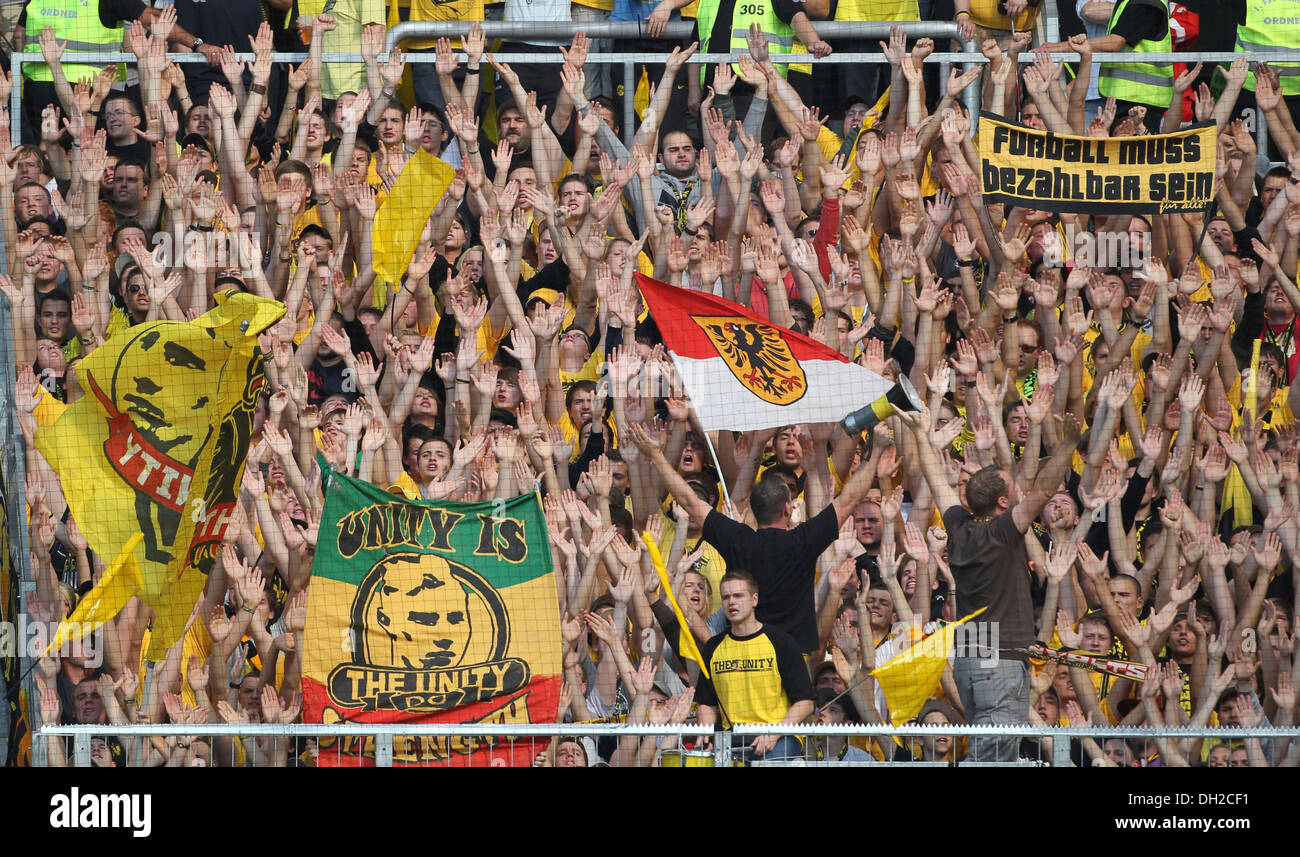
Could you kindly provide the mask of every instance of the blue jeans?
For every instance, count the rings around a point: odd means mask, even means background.
[[[957,658],[954,669],[954,678],[961,697],[967,723],[971,725],[1013,725],[1024,724],[1028,722],[1029,696],[1028,664],[1018,660],[1000,660],[992,666],[982,666],[979,658]],[[1005,737],[971,736],[968,760],[973,761],[994,761],[1013,762],[1017,760],[1020,735],[1009,735]]]
[[[781,736],[769,752],[761,756],[757,755],[748,744],[741,746],[733,747],[733,756],[742,759],[747,763],[758,760],[765,761],[796,759],[801,759],[804,755],[802,746],[798,740],[792,736]]]
[[[446,107],[446,99],[441,90],[441,85],[434,63],[411,63],[412,81],[414,94],[417,105],[426,104],[434,106],[439,112],[444,112]],[[432,53],[432,51],[417,51],[421,53]]]

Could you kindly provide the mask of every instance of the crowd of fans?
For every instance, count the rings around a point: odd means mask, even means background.
[[[998,722],[1055,725],[1292,725],[1296,703],[1293,570],[1300,499],[1295,401],[1300,191],[1285,163],[1258,180],[1255,136],[1231,117],[1248,70],[1243,60],[1225,69],[1222,93],[1195,97],[1195,115],[1219,124],[1217,215],[1091,217],[984,205],[964,91],[983,75],[983,108],[1035,127],[1101,137],[1158,132],[1143,109],[1092,104],[1089,42],[1071,79],[1045,52],[1022,66],[1028,33],[990,33],[984,64],[937,81],[922,66],[936,44],[895,34],[881,45],[885,72],[831,107],[771,61],[767,36],[754,25],[735,65],[687,65],[698,43],[668,49],[629,147],[583,33],[558,49],[566,62],[515,69],[494,59],[478,26],[435,45],[436,63],[412,65],[419,101],[402,103],[404,56],[385,50],[382,20],[318,14],[300,33],[310,58],[293,68],[270,62],[278,32],[237,2],[216,19],[178,20],[175,7],[121,16],[133,64],[94,69],[48,32],[21,21],[51,74],[0,84],[23,87],[22,146],[11,148],[8,113],[0,130],[0,192],[15,208],[3,221],[19,418],[26,441],[34,592],[24,607],[37,620],[63,617],[102,573],[33,438],[40,412],[80,398],[76,363],[132,324],[202,315],[225,288],[282,300],[288,312],[261,340],[267,376],[235,522],[194,615],[212,641],[205,657],[177,646],[140,681],[149,611],[134,600],[103,631],[104,666],[53,656],[37,664],[39,722],[105,723],[92,761],[114,766],[312,764],[316,747],[280,738],[206,739],[204,723],[290,723],[301,717],[301,640],[323,499],[318,462],[412,499],[486,500],[542,491],[563,622],[563,720],[714,724],[723,689],[677,649],[683,632],[711,652],[731,622],[764,626],[807,659],[781,675],[779,708],[826,723],[891,721],[890,700],[869,674],[924,633],[998,599],[1025,599],[1024,640],[1005,632],[994,657],[1026,665],[1020,707]],[[927,403],[921,412],[887,418],[865,438],[828,423],[705,436],[632,278],[634,272],[736,301],[890,379],[910,378]],[[400,282],[374,274],[375,214],[420,147],[456,168]],[[1076,765],[1295,765],[1300,749],[1283,740],[1075,740]],[[1004,758],[1002,750],[941,736],[920,741],[755,742],[752,752],[845,761]],[[618,741],[560,740],[538,765],[652,765],[676,740],[628,737]],[[1300,142],[1275,73],[1260,65],[1252,79],[1273,147],[1291,164]],[[950,669],[915,719],[929,725],[992,721]],[[1032,640],[1148,665],[1144,682],[1027,658]],[[987,556],[1028,558],[990,571],[948,556],[953,528],[1012,518]],[[679,628],[640,540],[658,541],[689,628]],[[113,723],[193,723],[193,737],[112,738]],[[1131,252],[1123,261],[1084,258],[1073,237],[1085,233]],[[1026,738],[1011,756],[1049,763],[1053,752]],[[364,64],[322,63],[321,49],[359,51]],[[165,54],[195,48],[208,64],[172,64]],[[50,765],[66,764],[65,743],[44,738]],[[662,0],[649,19],[662,24],[680,3]],[[1192,85],[1199,67],[1175,79],[1176,100]]]

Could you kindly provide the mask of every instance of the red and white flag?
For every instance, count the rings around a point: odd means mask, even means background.
[[[890,380],[853,363],[821,343],[759,317],[739,305],[705,293],[680,288],[637,274],[637,282],[705,430],[749,431],[795,424],[834,422],[886,394],[894,385]]]

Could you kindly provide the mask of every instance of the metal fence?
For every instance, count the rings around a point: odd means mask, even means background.
[[[25,453],[16,421],[11,382],[0,383],[0,459],[8,504],[8,523],[14,562],[21,571],[20,592],[24,598],[35,588],[29,565],[25,504]],[[549,23],[483,22],[485,34],[491,37],[571,38],[579,29],[596,38],[649,38],[640,22]],[[891,26],[901,26],[908,36],[956,39],[956,25],[952,22],[920,21],[897,24],[886,22],[817,22],[818,34],[832,42],[846,38],[887,38]],[[15,146],[21,141],[22,106],[21,70],[25,64],[44,62],[39,52],[15,52],[12,57],[13,86],[10,105],[11,139]],[[468,23],[406,22],[389,31],[389,47],[413,36],[462,35],[468,31]],[[836,53],[818,60],[807,55],[773,54],[772,61],[780,63],[813,61],[820,64],[882,63],[887,61],[881,53]],[[587,63],[623,65],[626,80],[632,79],[632,70],[636,63],[662,63],[664,53],[591,53]],[[1242,53],[1196,51],[1143,54],[1144,62],[1231,62]],[[7,302],[0,300],[0,377],[11,380],[16,374]],[[965,43],[961,52],[934,52],[925,61],[937,64],[944,78],[954,63],[966,67],[987,62],[972,43]],[[497,54],[499,60],[509,63],[561,63],[564,59],[557,53]],[[663,37],[666,46],[690,39],[695,25],[683,22],[671,22]],[[89,735],[103,727],[44,726],[41,734],[83,735],[88,754]],[[1277,51],[1245,53],[1249,61],[1297,61],[1295,52]],[[133,734],[191,734],[167,727],[132,727],[113,727],[114,733]],[[978,123],[979,83],[965,91],[965,103],[971,111],[973,127]],[[635,126],[631,98],[624,98],[623,133],[630,143]],[[717,64],[735,59],[733,54],[697,54],[688,61],[692,64]],[[116,51],[98,57],[103,62],[135,63],[135,55]],[[271,56],[274,63],[299,63],[307,58],[305,53],[276,53]],[[334,53],[322,56],[325,62],[361,62],[360,54]],[[179,63],[207,62],[199,53],[168,54],[169,59]],[[1094,62],[1132,58],[1129,52],[1094,52]],[[1266,131],[1262,114],[1256,117],[1256,133],[1260,151],[1265,151]],[[424,63],[436,61],[431,51],[407,53],[407,62]],[[367,735],[415,734],[416,729],[404,726],[398,731],[371,730]],[[1079,55],[1062,51],[1055,58],[1076,61]],[[284,735],[309,734],[291,731],[313,727],[284,727]],[[1046,23],[1048,39],[1055,35],[1055,20]],[[946,733],[975,735],[970,726],[959,732],[955,727]],[[1050,737],[1060,730],[1033,732],[1041,737]],[[0,233],[0,258],[8,259]],[[809,734],[814,727],[798,727],[798,734]],[[244,52],[237,57],[252,62],[253,54]],[[1020,62],[1033,62],[1032,54],[1022,54]],[[1229,732],[1211,729],[1212,734],[1225,738]],[[452,734],[433,730],[418,734]],[[674,731],[636,734],[678,734]],[[29,686],[29,698],[35,699],[34,689]],[[764,734],[779,731],[765,726]],[[1178,736],[1186,737],[1194,733],[1179,731]],[[886,734],[856,731],[849,734]],[[888,734],[906,734],[893,729]],[[566,727],[566,735],[577,727]]]
[[[812,766],[883,766],[898,764],[944,767],[1069,767],[1072,762],[1072,739],[1126,739],[1130,747],[1147,754],[1155,750],[1155,739],[1216,739],[1229,742],[1256,739],[1289,742],[1300,738],[1300,728],[1153,728],[924,725],[920,726],[796,724],[792,725],[738,724],[731,731],[714,733],[712,751],[669,752],[658,763],[663,767]],[[92,742],[107,735],[126,741],[200,736],[210,744],[222,737],[280,742],[279,753],[293,748],[293,757],[306,752],[312,740],[323,764],[356,764],[354,751],[365,753],[366,763],[381,767],[417,765],[465,766],[471,763],[470,750],[512,749],[518,758],[531,759],[561,738],[619,739],[633,737],[676,738],[678,748],[696,742],[702,727],[692,725],[594,724],[433,725],[429,724],[303,724],[281,725],[220,724],[184,725],[55,725],[41,727],[38,741],[70,739],[69,766],[92,766]],[[864,738],[903,739],[902,743],[933,741],[945,737],[952,739],[989,738],[1025,739],[1030,743],[1015,762],[984,762],[971,760],[890,762],[886,761],[845,762],[825,758],[826,742]],[[792,735],[804,741],[805,756],[786,760],[756,761],[743,766],[732,748],[761,735]]]
[[[569,40],[580,30],[594,38],[651,39],[639,22],[598,22],[576,23],[538,22],[482,22],[487,38],[549,38]],[[690,40],[695,25],[672,21],[660,38],[665,44],[665,53],[589,53],[588,64],[622,66],[625,81],[634,80],[636,64],[660,64],[673,45]],[[468,33],[469,25],[464,22],[405,22],[388,31],[388,51],[407,38],[459,37]],[[818,31],[828,42],[849,38],[888,38],[891,24],[882,22],[819,22]],[[772,62],[782,64],[811,61],[824,64],[882,63],[887,61],[881,53],[834,54],[818,60],[807,54],[772,54]],[[957,26],[954,22],[920,21],[899,23],[908,37],[957,38]],[[965,69],[970,63],[985,62],[973,42],[965,42],[963,53],[934,53],[926,61],[938,64],[941,76],[945,79],[953,62],[961,62]],[[557,53],[499,53],[494,56],[503,63],[560,64],[566,60]],[[11,136],[15,146],[20,138],[21,91],[16,84],[11,95]],[[632,97],[623,98],[623,141],[630,146],[636,128]],[[40,52],[15,52],[12,57],[12,72],[17,82],[23,64],[44,62]],[[734,60],[736,55],[699,53],[687,61],[691,64],[716,64]],[[359,53],[323,53],[322,61],[358,63],[363,59]],[[104,63],[135,63],[135,54],[116,52],[102,54],[98,59]],[[308,57],[305,53],[276,53],[272,54],[272,63],[300,63]],[[405,54],[408,63],[432,63],[437,60],[432,51],[414,51]],[[205,56],[193,53],[168,54],[168,59],[180,63],[206,63]],[[978,90],[975,86],[966,93],[966,105],[974,112],[978,112]],[[252,62],[255,55],[246,51],[236,55],[241,61]],[[456,55],[463,62],[464,53]]]

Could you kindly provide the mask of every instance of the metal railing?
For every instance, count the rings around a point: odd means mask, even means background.
[[[0,442],[3,446],[3,465],[13,560],[21,571],[21,586],[24,599],[34,588],[28,561],[24,487],[25,463],[21,434],[17,431],[11,385],[0,383],[0,405],[6,412],[0,419]],[[484,32],[490,37],[571,38],[579,29],[596,38],[649,39],[641,22],[572,22],[483,22]],[[846,38],[886,38],[892,26],[900,26],[909,37],[957,38],[954,22],[919,21],[915,22],[817,22],[818,34],[830,41]],[[12,54],[13,85],[10,100],[11,139],[14,145],[21,143],[22,109],[22,66],[45,61],[40,53],[23,51]],[[469,30],[466,22],[406,22],[388,32],[389,47],[407,38],[463,35]],[[817,61],[808,55],[772,54],[774,63],[813,62],[825,64],[882,63],[887,61],[881,53],[836,53]],[[626,79],[630,80],[636,63],[661,63],[665,53],[595,53],[588,55],[587,63],[623,65]],[[1143,62],[1230,62],[1243,54],[1199,51],[1143,54]],[[984,64],[987,60],[968,41],[961,52],[934,52],[925,61],[938,64],[944,78],[953,64]],[[0,374],[11,379],[15,371],[7,306],[0,300]],[[498,54],[496,58],[509,63],[562,63],[564,58],[558,52]],[[677,21],[668,23],[663,37],[666,44],[691,38],[695,24]],[[1300,54],[1284,51],[1244,53],[1250,61],[1300,62]],[[963,94],[972,116],[972,126],[977,125],[980,96],[978,82]],[[734,60],[734,54],[697,54],[688,61],[692,64],[714,64]],[[101,63],[135,63],[137,58],[132,53],[112,52],[96,56]],[[635,124],[631,98],[625,98],[623,131],[630,143]],[[181,64],[207,62],[200,53],[170,53],[167,58]],[[360,53],[331,53],[321,56],[325,62],[362,62]],[[1132,59],[1130,52],[1094,52],[1093,62]],[[300,63],[308,57],[306,53],[273,53],[274,63]],[[1256,114],[1256,136],[1261,153],[1267,140],[1263,114]],[[427,63],[436,61],[431,52],[407,53],[407,62]],[[1053,54],[1057,60],[1078,60],[1078,55],[1069,51]],[[242,61],[253,61],[253,53],[246,52],[235,55]],[[0,233],[0,259],[8,256]],[[1020,62],[1033,62],[1032,54],[1021,54]],[[411,728],[401,726],[402,734],[412,734]],[[1053,20],[1046,32],[1055,30]],[[46,729],[76,728],[51,726]],[[29,686],[29,698],[36,698]]]
[[[653,37],[648,34],[642,21],[612,22],[608,21],[574,22],[484,21],[481,25],[486,38],[545,39],[571,39],[580,30],[592,38],[611,39],[658,39],[681,42],[694,38],[696,29],[694,21],[669,21],[660,37]],[[818,35],[829,41],[846,38],[888,38],[892,27],[899,27],[908,38],[926,37],[958,39],[958,26],[952,21],[859,22],[839,21],[818,21],[814,25]],[[419,38],[460,37],[469,33],[470,22],[412,22],[408,21],[388,30],[386,45],[390,49],[407,39]],[[963,42],[968,50],[973,50],[972,42]]]
[[[1212,738],[1233,741],[1251,738],[1287,741],[1300,740],[1300,728],[1066,727],[938,725],[891,726],[887,725],[735,724],[729,732],[714,732],[692,724],[498,724],[300,724],[276,725],[208,724],[122,725],[46,725],[39,730],[40,741],[50,736],[71,737],[74,747],[68,763],[77,768],[91,765],[91,739],[110,734],[118,738],[202,736],[209,740],[220,737],[370,741],[376,767],[389,767],[402,762],[394,754],[394,740],[423,738],[472,741],[490,748],[529,742],[534,754],[557,736],[618,739],[630,737],[676,737],[680,744],[694,742],[703,731],[713,737],[713,766],[725,767],[733,764],[732,737],[745,744],[751,736],[769,735],[795,736],[810,742],[830,738],[904,738],[917,739],[994,737],[1052,740],[1052,757],[1001,763],[958,761],[958,766],[1049,764],[1067,768],[1071,763],[1071,739],[1090,738],[1100,741],[1116,738],[1146,742],[1156,739]],[[814,764],[807,759],[797,759],[785,764]]]
[[[488,21],[481,22],[486,38],[571,40],[578,31],[599,39],[652,39],[641,22],[509,22]],[[817,22],[818,34],[829,41],[850,38],[888,38],[891,27],[899,26],[909,38],[923,37],[958,39],[956,23],[948,21],[872,22],[830,22]],[[468,34],[469,22],[403,22],[387,32],[386,51],[411,38],[459,37]],[[624,81],[634,80],[636,64],[661,64],[666,53],[590,53],[587,63],[623,66]],[[811,61],[830,65],[887,62],[881,53],[834,54],[818,60],[807,54],[772,54],[772,62],[780,64]],[[942,80],[946,78],[952,63],[959,60],[964,66],[984,61],[973,42],[963,42],[963,53],[935,53],[926,60],[938,63]],[[505,63],[560,64],[565,59],[558,53],[500,53],[495,58]],[[691,38],[695,30],[694,22],[674,21],[667,24],[661,38],[667,47]],[[635,117],[632,97],[623,98],[623,141],[630,146],[634,135]],[[11,57],[16,81],[23,64],[44,62],[38,52],[19,52]],[[717,64],[735,59],[735,54],[703,54],[690,58],[689,64]],[[362,62],[360,53],[326,53],[321,55],[324,62]],[[134,53],[106,53],[100,58],[103,63],[135,63]],[[272,63],[301,62],[308,56],[303,53],[272,53]],[[170,60],[182,63],[207,62],[200,53],[168,54]],[[431,51],[407,53],[407,62],[430,63],[437,61]],[[977,85],[966,91],[966,104],[973,114],[978,113],[979,94]],[[20,112],[20,90],[16,85],[11,96],[11,118]],[[11,119],[14,145],[20,141],[17,119]],[[238,60],[250,62],[255,58],[251,53],[236,54]]]
[[[592,38],[615,39],[651,39],[642,21],[616,22],[508,22],[483,22],[482,27],[486,38],[529,39],[571,39],[580,30]],[[909,38],[928,36],[937,39],[958,39],[958,26],[950,21],[864,22],[825,21],[815,24],[818,35],[829,41],[848,38],[888,38],[892,27],[899,26]],[[421,22],[402,22],[388,32],[387,47],[391,49],[409,38],[459,37],[468,34],[469,22]],[[662,62],[663,56],[612,53],[588,54],[588,62],[623,65],[623,81],[635,80],[635,64]],[[661,38],[670,43],[687,41],[695,36],[695,22],[673,21],[667,24]],[[833,64],[886,62],[880,53],[838,55],[834,53],[815,62]],[[635,119],[632,99],[624,97],[622,129],[626,144],[631,144]],[[706,54],[695,55],[689,62],[715,64],[735,59],[733,54]],[[807,54],[772,54],[772,60],[779,63],[806,62],[813,58]],[[967,91],[967,105],[973,113],[978,113],[979,93],[975,86]],[[940,79],[946,79],[952,60],[937,54],[932,59],[940,64]],[[966,53],[976,56],[974,42],[962,42]],[[557,53],[540,61],[560,63],[564,58]]]

